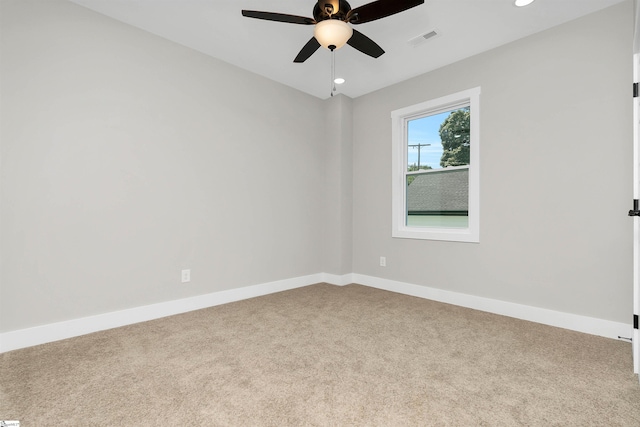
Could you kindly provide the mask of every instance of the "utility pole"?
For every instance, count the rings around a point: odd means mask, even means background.
[[[431,144],[423,144],[420,143],[416,144],[409,144],[408,147],[417,147],[418,149],[418,171],[420,168],[420,163],[421,151],[421,147],[425,146],[431,146]]]

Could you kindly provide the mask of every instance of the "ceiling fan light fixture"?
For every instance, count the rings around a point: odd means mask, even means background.
[[[316,24],[314,30],[314,36],[320,45],[331,50],[338,49],[345,45],[351,37],[353,33],[353,29],[345,22],[337,19],[326,19],[328,20],[321,21]]]
[[[523,7],[528,5],[532,3],[535,0],[515,0],[515,6],[519,7]]]

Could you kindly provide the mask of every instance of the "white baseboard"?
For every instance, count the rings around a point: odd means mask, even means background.
[[[354,283],[353,278],[353,274],[351,273],[343,275],[337,275],[326,273],[322,273],[323,280],[322,281],[326,283],[332,284],[338,286],[345,286],[349,284]]]
[[[325,281],[325,275],[321,273],[312,275],[277,281],[202,295],[118,311],[18,330],[0,334],[0,353],[78,336],[182,313],[255,297],[306,286]]]
[[[599,336],[616,339],[620,336],[625,337],[632,337],[632,325],[628,324],[551,310],[460,293],[406,283],[353,273],[353,282],[367,286],[413,296],[469,308],[557,327]]]
[[[335,275],[326,273],[319,273],[311,275],[277,281],[144,306],[77,319],[13,331],[0,334],[0,353],[69,338],[191,311],[288,290],[323,282],[339,286],[355,283],[371,287],[465,307],[605,337],[617,339],[618,336],[631,337],[632,325],[561,312],[448,291],[358,274]]]

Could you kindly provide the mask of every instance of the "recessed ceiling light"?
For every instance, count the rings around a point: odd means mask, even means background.
[[[341,84],[345,83],[345,79],[343,78],[335,78],[334,81],[335,84]]]
[[[515,0],[515,6],[519,7],[523,7],[528,5],[532,3],[535,0]]]

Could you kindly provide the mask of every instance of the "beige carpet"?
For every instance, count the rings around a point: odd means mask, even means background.
[[[630,344],[355,285],[342,287],[320,284],[303,288],[16,351],[0,354],[0,419],[21,420],[21,426],[305,426],[428,426],[432,425],[473,426],[640,426],[640,386],[632,371]]]

